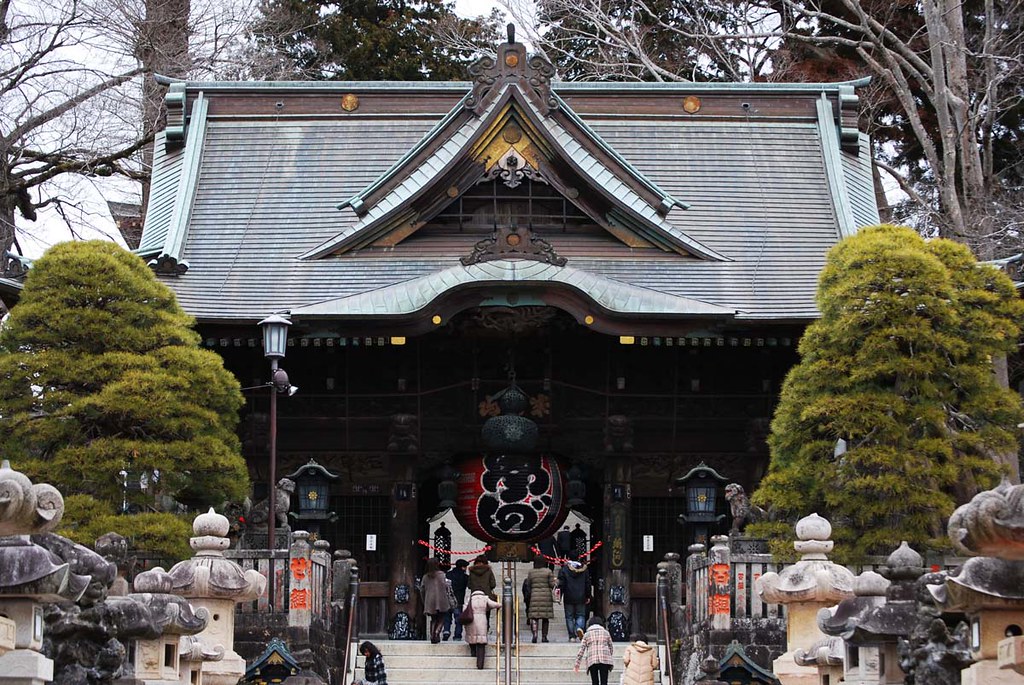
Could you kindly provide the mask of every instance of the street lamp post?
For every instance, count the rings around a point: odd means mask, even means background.
[[[267,529],[268,533],[268,546],[272,553],[276,548],[276,507],[277,413],[277,392],[294,392],[283,369],[279,369],[279,360],[285,357],[288,327],[292,324],[286,314],[272,314],[259,323],[263,333],[265,358],[270,359],[271,371],[269,458],[269,489]]]

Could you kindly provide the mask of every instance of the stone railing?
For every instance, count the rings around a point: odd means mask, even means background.
[[[761,667],[769,669],[773,660],[786,650],[786,607],[781,604],[763,601],[756,591],[755,584],[758,578],[768,573],[779,573],[793,562],[776,562],[770,553],[750,550],[767,549],[764,541],[741,538],[731,540],[721,535],[711,549],[694,546],[685,561],[683,618],[681,634],[671,636],[682,641],[682,661],[710,654],[721,657],[734,639],[745,645],[747,656]],[[886,563],[886,557],[868,557],[862,564],[848,566],[855,574],[878,569]],[[960,566],[964,560],[956,557],[930,559],[928,565],[934,571],[951,569]]]

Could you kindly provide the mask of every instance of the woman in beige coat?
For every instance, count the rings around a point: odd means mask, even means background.
[[[636,634],[631,637],[631,643],[626,649],[623,656],[624,669],[623,685],[653,685],[655,672],[659,669],[659,664],[656,649],[647,644],[645,635]]]
[[[470,646],[472,654],[476,656],[478,669],[483,669],[487,639],[487,614],[489,610],[499,608],[500,604],[489,598],[482,590],[475,590],[467,597],[466,604],[461,615],[465,617],[467,611],[472,607],[472,622],[464,626],[464,639]]]

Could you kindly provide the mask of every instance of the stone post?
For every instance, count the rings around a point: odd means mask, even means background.
[[[943,585],[927,585],[943,612],[963,612],[970,622],[969,637],[970,655],[976,662],[961,672],[961,684],[966,685],[1004,685],[1024,683],[1024,675],[1017,673],[1009,662],[1010,668],[1000,668],[998,660],[1001,642],[1007,642],[1002,648],[1005,655],[1012,654],[1015,642],[1013,638],[1020,635],[1024,626],[1024,486],[1005,483],[993,490],[980,493],[953,513],[948,523],[948,534],[958,552],[971,556],[956,573],[947,576]],[[1012,656],[1004,656],[1004,662],[1010,661]]]
[[[712,546],[709,552],[709,558],[711,565],[708,578],[709,586],[709,598],[711,629],[726,631],[731,629],[731,552],[729,544],[729,537],[724,535],[716,535],[711,538]]]
[[[22,473],[12,470],[5,459],[0,465],[0,617],[0,680],[6,685],[43,685],[54,678],[54,662],[42,654],[44,621],[42,604],[78,600],[86,590],[90,579],[72,574],[68,563],[60,563],[57,557],[30,539],[30,535],[46,533],[56,527],[62,518],[64,507],[63,498],[54,487],[44,484],[34,484]]]
[[[288,629],[290,647],[293,652],[300,648],[309,646],[309,631],[312,618],[313,589],[312,584],[312,548],[309,542],[309,533],[305,531],[293,531],[292,542],[289,548],[289,566]]]
[[[799,665],[795,659],[795,652],[801,648],[805,650],[827,637],[818,629],[817,616],[819,610],[836,604],[842,600],[853,596],[853,575],[851,571],[829,561],[826,555],[833,547],[830,522],[815,513],[800,520],[796,526],[797,539],[794,543],[795,550],[802,555],[800,561],[778,573],[770,572],[755,581],[755,587],[762,601],[783,604],[787,606],[787,652],[773,662],[773,671],[783,685],[818,685],[820,681],[817,668]]]
[[[656,564],[659,571],[664,569],[666,573],[666,588],[670,617],[670,634],[677,638],[682,635],[684,618],[683,601],[684,581],[683,570],[679,554],[674,552],[665,553],[664,560]]]
[[[245,660],[233,650],[235,603],[254,601],[266,591],[267,579],[254,569],[244,571],[238,564],[224,557],[222,552],[231,545],[227,535],[229,528],[228,518],[211,510],[196,517],[193,526],[195,537],[191,538],[190,545],[197,552],[193,558],[178,563],[168,572],[171,578],[171,592],[188,599],[193,606],[208,613],[210,622],[203,631],[193,637],[183,637],[182,642],[182,657],[185,683],[192,677],[199,677],[204,685],[235,685],[245,672]]]
[[[685,580],[686,585],[684,615],[685,630],[692,633],[697,618],[694,610],[695,606],[695,601],[698,596],[696,585],[696,571],[695,567],[699,560],[703,560],[706,550],[705,544],[695,543],[688,546],[685,571],[686,575]]]

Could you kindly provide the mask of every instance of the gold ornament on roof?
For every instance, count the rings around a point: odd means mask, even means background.
[[[341,100],[341,106],[344,111],[349,112],[356,110],[359,106],[359,98],[354,94],[350,93],[344,95]]]

